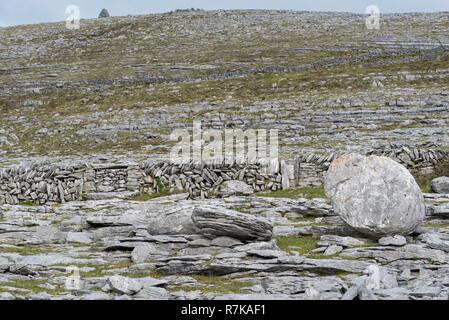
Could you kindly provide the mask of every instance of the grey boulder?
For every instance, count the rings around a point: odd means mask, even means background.
[[[337,254],[343,251],[343,247],[335,245],[331,245],[325,250],[324,255],[327,256],[332,256]]]
[[[248,196],[254,194],[254,189],[243,181],[233,180],[229,180],[231,181],[226,181],[221,184],[218,188],[216,192],[216,196],[224,198],[226,197],[237,196]]]
[[[151,257],[151,255],[156,255],[160,253],[153,245],[149,243],[144,243],[146,244],[140,244],[134,248],[131,254],[131,259],[134,263],[138,264],[139,263],[143,263]]]
[[[0,273],[4,272],[9,269],[9,268],[11,264],[11,262],[7,259],[0,256]]]
[[[406,235],[412,233],[419,225],[425,217],[425,209],[424,198],[420,189],[415,180],[405,167],[388,158],[375,156],[365,157],[358,154],[348,154],[337,159],[332,162],[325,176],[325,191],[331,202],[335,212],[350,226],[356,230],[366,235],[378,238],[393,235]]]
[[[444,194],[449,194],[449,177],[440,177],[433,180],[432,179],[431,185],[432,189],[435,193]]]
[[[197,232],[210,239],[221,237],[228,237],[244,241],[267,241],[271,239],[273,227],[266,219],[245,214],[215,206],[204,206],[196,206],[192,215],[192,220]]]
[[[168,210],[161,211],[158,215],[154,216],[151,218],[147,219],[148,230],[149,234],[154,235],[188,235],[195,234],[194,226],[191,218],[193,211],[194,207],[189,205],[183,205],[177,206]]]
[[[405,237],[400,235],[395,235],[397,236],[389,237],[384,237],[378,240],[378,243],[383,246],[403,246],[407,244],[407,241]]]
[[[140,291],[143,287],[143,285],[136,280],[129,278],[117,275],[115,275],[108,278],[108,283],[112,289],[114,291],[121,294],[131,295],[135,294]]]

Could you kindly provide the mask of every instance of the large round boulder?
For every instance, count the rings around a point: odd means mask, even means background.
[[[432,179],[431,185],[432,189],[435,193],[444,194],[449,194],[449,177],[440,177],[433,180]]]
[[[337,159],[332,162],[325,176],[325,188],[326,194],[330,199],[335,212],[350,226],[361,233],[377,238],[390,235],[407,235],[414,231],[425,217],[425,209],[424,198],[420,189],[413,177],[406,168],[389,158],[374,156],[365,157],[358,154],[348,154]]]

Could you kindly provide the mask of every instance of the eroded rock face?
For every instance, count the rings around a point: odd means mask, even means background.
[[[332,203],[334,210],[348,225],[360,232],[373,237],[380,237],[390,235],[407,235],[414,231],[425,217],[425,211],[424,198],[418,185],[407,169],[389,158],[375,156],[365,157],[358,154],[349,154],[341,157],[332,162],[328,171],[325,176],[325,190]]]
[[[449,177],[441,177],[434,179],[431,184],[432,190],[436,193],[445,194],[449,194]]]
[[[243,241],[266,241],[271,239],[273,227],[267,220],[263,218],[241,213],[216,206],[207,206],[205,205],[196,207],[193,211],[192,218],[193,223],[198,232],[207,238],[215,239],[214,238],[225,236]]]

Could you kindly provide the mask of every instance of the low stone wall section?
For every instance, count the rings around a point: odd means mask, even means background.
[[[326,172],[331,162],[339,156],[336,152],[325,155],[308,154],[299,156],[292,160],[276,161],[266,164],[213,164],[195,163],[177,164],[166,161],[149,161],[142,163],[129,163],[99,164],[83,163],[71,166],[45,165],[36,164],[29,167],[13,167],[0,171],[0,204],[16,204],[30,202],[41,204],[49,202],[59,202],[82,200],[84,195],[92,193],[102,193],[136,191],[151,193],[165,191],[187,191],[191,199],[213,197],[214,190],[224,181],[233,180],[243,181],[254,188],[255,192],[272,191],[297,187],[321,186]],[[436,163],[449,160],[449,152],[431,148],[413,148],[393,144],[386,147],[371,150],[368,154],[387,156],[402,164],[410,170],[419,170],[425,173],[431,173]]]

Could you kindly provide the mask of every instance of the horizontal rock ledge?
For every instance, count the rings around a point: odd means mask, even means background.
[[[195,207],[192,216],[192,221],[197,232],[207,238],[213,239],[219,237],[225,236],[237,239],[243,241],[267,241],[271,239],[273,234],[273,227],[266,219],[245,214],[215,206],[208,206],[204,205]]]

